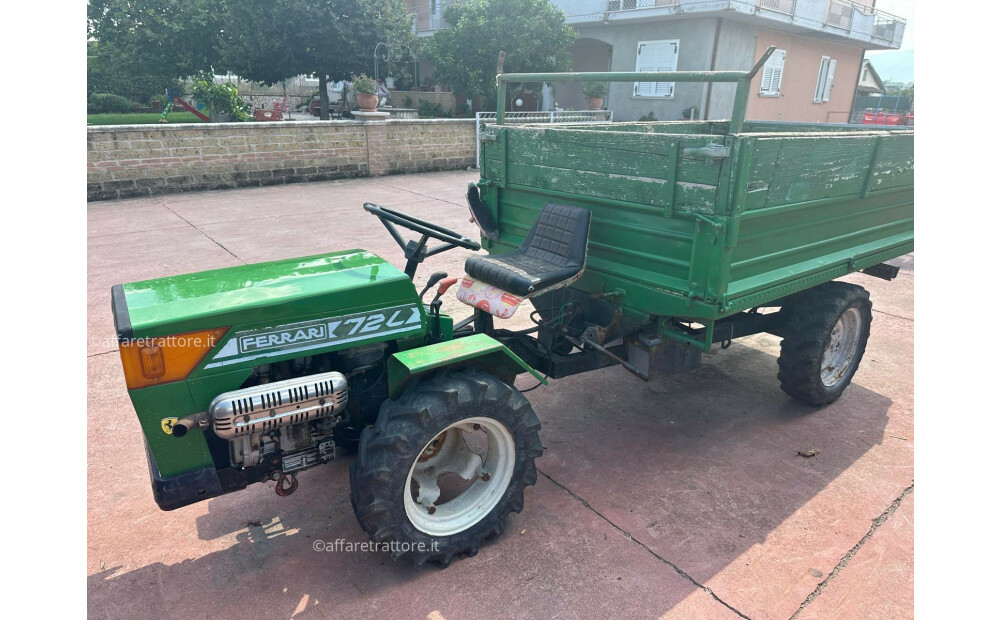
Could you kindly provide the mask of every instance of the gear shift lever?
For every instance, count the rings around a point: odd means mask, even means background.
[[[445,272],[434,272],[429,277],[425,286],[419,294],[419,298],[422,299],[429,289],[440,281],[449,275]]]

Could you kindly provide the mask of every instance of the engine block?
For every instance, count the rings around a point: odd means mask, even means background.
[[[213,432],[221,438],[230,440],[274,430],[284,426],[303,423],[323,417],[339,414],[345,408],[348,398],[348,385],[346,377],[342,373],[334,371],[259,385],[223,393],[216,397],[208,408]]]

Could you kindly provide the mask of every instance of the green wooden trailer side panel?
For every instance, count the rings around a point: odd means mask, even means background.
[[[730,278],[726,288],[727,302],[739,310],[751,306],[771,290],[780,292],[799,279],[808,284],[818,274],[839,267],[847,273],[912,250],[913,238],[913,132],[878,135],[868,132],[822,135],[810,134],[774,134],[745,137],[745,181],[740,181],[732,207],[739,227],[731,257]]]
[[[507,251],[521,242],[543,206],[550,201],[589,208],[593,215],[586,272],[574,287],[592,294],[622,289],[621,305],[656,316],[715,320],[908,252],[913,248],[913,131],[747,121],[743,133],[727,135],[729,121],[694,121],[561,126],[505,125],[489,126],[482,144],[481,193],[500,224],[500,241],[483,243],[492,252]],[[725,157],[708,157],[704,148],[725,149]]]

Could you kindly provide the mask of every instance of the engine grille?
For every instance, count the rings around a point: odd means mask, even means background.
[[[232,439],[255,433],[270,431],[286,425],[296,424],[339,413],[345,408],[348,398],[348,386],[346,377],[341,372],[328,372],[251,387],[224,393],[216,397],[208,408],[214,434],[226,439]]]

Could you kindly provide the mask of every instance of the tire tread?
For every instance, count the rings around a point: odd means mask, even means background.
[[[391,554],[394,560],[407,559],[416,565],[435,563],[445,566],[459,555],[475,555],[483,542],[502,533],[504,520],[512,512],[520,512],[524,505],[524,489],[538,481],[534,459],[542,455],[542,445],[537,433],[541,425],[529,402],[517,389],[494,376],[478,370],[466,369],[454,372],[444,371],[427,380],[411,382],[398,400],[384,402],[374,425],[362,431],[357,459],[350,465],[351,504],[361,527],[376,542],[395,541],[413,543],[438,541],[438,551],[410,550]],[[461,417],[490,414],[507,426],[514,438],[517,452],[513,477],[498,505],[482,520],[465,531],[446,537],[432,537],[413,527],[406,516],[401,499],[403,484],[413,460],[426,443],[455,416],[457,411]]]
[[[783,337],[778,363],[779,368],[778,379],[782,390],[803,403],[815,406],[826,405],[838,399],[851,381],[865,352],[872,318],[870,295],[863,287],[845,282],[833,281],[808,289],[792,298],[792,317],[783,330]],[[827,341],[833,326],[844,311],[854,305],[862,311],[862,332],[853,366],[837,385],[830,387],[823,385],[819,372]]]

